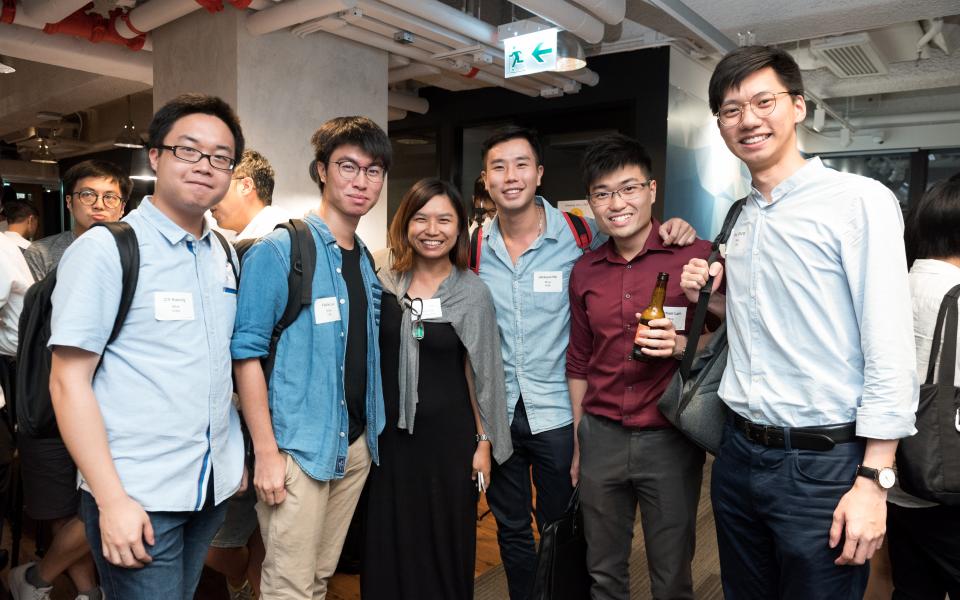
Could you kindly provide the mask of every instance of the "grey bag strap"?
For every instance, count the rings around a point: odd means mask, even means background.
[[[708,304],[712,291],[714,277],[708,274],[707,281],[700,291],[691,328],[687,337],[687,344],[679,370],[684,381],[688,379],[696,353],[697,345],[706,320]],[[726,243],[747,199],[744,197],[734,203],[729,209],[720,232],[712,244],[712,251],[708,260],[708,266],[717,261],[720,255],[720,246]]]

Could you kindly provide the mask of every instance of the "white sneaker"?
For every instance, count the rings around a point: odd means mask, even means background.
[[[76,600],[90,600],[90,596],[88,594],[84,593],[82,594],[78,594],[75,599]],[[100,589],[101,599],[106,600],[106,598],[102,590],[103,589]]]
[[[30,584],[26,579],[26,571],[37,563],[30,562],[11,569],[9,576],[9,586],[11,595],[14,600],[51,600],[52,585],[47,587],[38,588]]]

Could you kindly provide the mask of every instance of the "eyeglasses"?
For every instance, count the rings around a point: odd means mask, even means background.
[[[412,334],[415,339],[419,341],[424,338],[424,326],[422,321],[423,309],[423,300],[420,298],[414,298],[407,301],[413,319]]]
[[[382,181],[385,171],[383,166],[376,164],[372,164],[365,167],[362,167],[352,160],[346,159],[342,159],[334,162],[337,164],[340,175],[347,180],[352,180],[357,177],[361,171],[365,172],[366,176],[369,181],[376,182]]]
[[[98,199],[102,199],[104,207],[112,209],[121,205],[123,201],[123,197],[113,192],[107,192],[103,194],[99,194],[95,191],[90,189],[84,189],[74,194],[79,200],[82,205],[89,206],[95,205]]]
[[[160,145],[158,148],[172,151],[175,157],[185,162],[192,163],[196,163],[206,157],[211,167],[223,171],[233,171],[236,161],[231,156],[210,154],[204,153],[197,149],[187,146],[176,146]]]
[[[636,200],[640,198],[643,190],[649,186],[653,180],[648,180],[643,182],[629,184],[613,191],[599,191],[588,195],[589,200],[595,205],[600,206],[608,204],[616,193],[622,200],[627,202]]]
[[[722,106],[717,114],[719,125],[726,127],[736,126],[742,122],[744,108],[749,105],[753,113],[758,117],[764,117],[769,115],[776,109],[776,96],[784,94],[793,94],[793,92],[785,91],[776,93],[765,91],[754,95],[748,102],[740,103],[730,103]]]

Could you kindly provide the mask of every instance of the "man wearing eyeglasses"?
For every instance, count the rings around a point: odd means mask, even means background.
[[[53,538],[42,560],[21,565],[11,570],[10,586],[15,596],[21,598],[52,590],[52,582],[63,572],[68,573],[79,593],[90,600],[99,600],[101,592],[96,582],[95,569],[83,525],[78,516],[80,493],[76,485],[77,469],[60,437],[31,438],[22,430],[17,438],[23,484],[25,513],[33,519],[50,522]],[[125,201],[132,189],[132,182],[123,169],[111,162],[100,160],[87,160],[72,166],[63,176],[66,205],[73,218],[73,227],[65,232],[44,238],[32,244],[24,253],[24,257],[35,279],[39,281],[56,268],[67,248],[96,222],[114,222],[122,217]]]
[[[210,210],[219,227],[238,233],[233,244],[241,254],[257,239],[273,231],[277,224],[284,222],[290,218],[285,211],[273,205],[272,201],[275,181],[275,172],[267,159],[260,153],[252,149],[246,149],[235,169],[230,187],[223,200]]]
[[[304,217],[316,249],[311,301],[278,339],[272,372],[265,376],[260,360],[270,352],[270,338],[288,300],[291,236],[284,230],[275,231],[254,244],[245,256],[234,337],[231,348],[243,416],[251,434],[256,459],[253,483],[258,497],[257,511],[266,552],[261,583],[262,598],[318,600],[326,597],[327,581],[334,573],[347,531],[372,462],[378,462],[377,440],[385,421],[380,374],[378,337],[381,289],[366,248],[355,232],[360,220],[376,205],[392,158],[391,144],[384,131],[367,117],[338,117],[323,124],[313,135],[314,157],[308,171],[322,193],[319,207]]]
[[[695,303],[689,302],[680,286],[680,274],[688,260],[710,256],[711,243],[701,240],[682,247],[664,244],[659,222],[651,216],[657,190],[649,156],[639,142],[621,134],[612,134],[593,141],[584,152],[582,171],[590,208],[610,240],[578,261],[571,272],[569,290],[571,325],[566,370],[578,442],[571,472],[579,479],[587,549],[587,563],[592,579],[591,598],[595,600],[626,600],[630,598],[629,563],[636,511],[639,504],[653,598],[693,599],[691,563],[695,547],[696,520],[705,454],[667,421],[656,405],[677,369],[687,342],[684,333],[692,323]],[[638,335],[638,314],[647,306],[661,271],[671,275],[664,304],[665,318],[652,320]],[[636,335],[646,360],[634,360],[631,354]]]
[[[106,597],[127,599],[192,598],[210,541],[223,520],[227,499],[239,489],[244,464],[238,413],[231,402],[232,387],[229,348],[236,307],[236,281],[230,263],[235,260],[204,223],[204,212],[223,198],[245,143],[239,121],[230,106],[218,98],[190,93],[173,99],[156,113],[149,127],[149,160],[157,176],[154,193],[123,219],[136,233],[140,255],[138,279],[131,307],[117,338],[107,345],[121,296],[121,270],[117,244],[108,230],[93,227],[68,247],[58,268],[49,343],[52,350],[51,394],[60,432],[82,476],[80,512]]]
[[[893,464],[898,439],[913,434],[917,397],[911,303],[903,242],[903,218],[894,194],[877,181],[825,168],[818,157],[805,160],[797,146],[796,127],[806,116],[801,73],[792,56],[780,49],[756,46],[735,50],[719,62],[709,84],[709,99],[726,146],[749,167],[753,188],[726,245],[728,358],[719,394],[732,411],[712,474],[711,493],[717,529],[724,592],[727,598],[862,598],[868,579],[867,562],[884,540],[887,490],[895,483]],[[684,284],[691,298],[704,283],[708,266],[700,259],[685,267]],[[721,266],[709,265],[716,275]]]
[[[95,223],[118,221],[122,217],[126,201],[132,191],[133,184],[124,170],[114,163],[102,160],[87,160],[73,166],[63,175],[63,186],[66,191],[65,200],[67,208],[72,217],[73,225],[69,230],[37,241],[24,251],[24,256],[35,279],[39,281],[56,267],[67,247]]]

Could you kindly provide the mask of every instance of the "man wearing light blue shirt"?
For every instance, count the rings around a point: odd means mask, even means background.
[[[231,401],[232,386],[229,347],[236,307],[236,283],[228,255],[204,222],[203,213],[223,197],[245,141],[233,110],[219,98],[184,94],[158,110],[149,128],[149,159],[157,175],[156,192],[124,219],[136,232],[140,257],[138,282],[130,310],[117,339],[107,345],[121,297],[121,266],[117,247],[110,231],[94,227],[69,247],[58,268],[58,283],[53,295],[51,393],[60,432],[82,475],[81,513],[106,597],[126,599],[193,598],[209,542],[223,519],[225,502],[241,485],[243,453],[238,414]]]
[[[570,319],[568,288],[572,266],[583,254],[561,212],[535,193],[543,175],[542,150],[535,131],[511,126],[493,133],[482,145],[483,180],[498,212],[489,228],[483,228],[478,274],[491,290],[494,300],[504,362],[508,412],[514,453],[503,465],[495,465],[486,497],[497,521],[500,551],[508,581],[510,600],[526,600],[532,591],[536,551],[531,525],[531,474],[537,494],[536,517],[539,528],[562,515],[573,491],[572,469],[579,457],[575,449],[574,417],[566,379],[566,356]],[[660,228],[666,244],[690,245],[696,233],[684,222],[673,218]],[[592,219],[586,220],[593,234],[593,247],[599,247],[605,240]]]
[[[719,63],[710,82],[710,102],[726,145],[750,168],[753,187],[726,245],[727,300],[729,356],[719,393],[732,412],[713,471],[711,492],[717,528],[724,592],[727,599],[803,598],[862,599],[868,574],[866,563],[884,540],[887,490],[894,484],[893,462],[898,439],[913,434],[917,392],[909,290],[902,236],[903,218],[894,195],[877,181],[828,169],[817,159],[805,160],[798,150],[795,130],[806,114],[800,70],[785,50],[754,46],[734,50]],[[686,267],[683,282],[689,296],[703,284],[707,264],[696,259]]]

